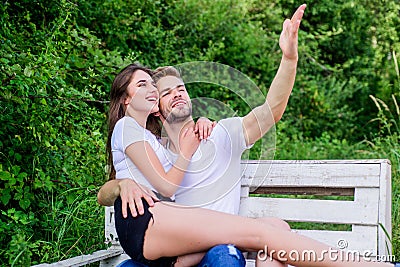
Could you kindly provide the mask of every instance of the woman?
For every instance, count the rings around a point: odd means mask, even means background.
[[[111,92],[111,98],[109,120],[109,135],[107,147],[111,169],[110,178],[116,178],[135,177],[137,182],[151,189],[159,199],[172,202],[173,194],[180,183],[192,155],[197,149],[200,139],[195,132],[204,137],[210,134],[209,127],[204,127],[204,122],[196,123],[196,129],[185,129],[181,136],[180,156],[170,171],[166,173],[159,159],[163,158],[165,164],[169,163],[164,156],[163,146],[159,143],[160,126],[152,114],[158,111],[158,92],[149,76],[153,73],[148,69],[133,64],[125,68],[116,78],[113,83],[113,88]],[[140,217],[144,223],[137,220],[135,227],[147,228],[149,217]],[[121,237],[121,228],[126,229],[122,221],[116,220],[121,223],[117,229]],[[148,156],[152,164],[140,163],[143,159],[148,160],[143,155]],[[141,169],[134,167],[135,163],[146,167]],[[140,231],[139,239],[143,240],[144,231]],[[144,127],[150,128],[157,137]],[[130,158],[135,158],[135,162],[131,162]],[[207,120],[206,124],[214,125]],[[122,205],[116,205],[117,210]],[[148,178],[144,179],[143,172]],[[135,243],[131,246],[128,247],[135,247]],[[131,157],[126,157],[125,153]],[[158,179],[161,177],[166,179]]]
[[[280,255],[269,253],[273,251],[296,251],[301,255],[306,251],[312,250],[319,255],[324,255],[333,249],[312,239],[282,229],[267,223],[261,219],[252,219],[199,208],[192,208],[188,209],[170,202],[158,201],[151,208],[145,203],[145,212],[143,216],[123,218],[121,210],[121,203],[118,199],[115,204],[115,216],[117,233],[123,248],[133,259],[149,266],[173,266],[178,255],[185,255],[204,251],[218,244],[233,244],[246,251],[259,251],[268,247],[267,254],[280,260]],[[116,171],[116,178],[128,176],[158,192],[173,198],[173,193],[183,176],[186,167],[199,142],[193,129],[184,129],[181,135],[181,155],[169,171],[165,172],[162,165],[162,147],[155,136],[147,130],[150,115],[158,111],[158,92],[153,83],[150,70],[132,64],[115,77],[111,93],[110,126],[112,133],[108,143]],[[286,262],[298,266],[394,266],[387,263],[359,262],[344,262],[322,257],[318,262],[300,258],[295,260],[288,257]]]

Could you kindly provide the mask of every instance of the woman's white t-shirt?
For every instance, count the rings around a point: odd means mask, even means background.
[[[111,144],[114,167],[116,171],[116,179],[130,178],[134,180],[138,183],[144,185],[157,192],[131,160],[125,153],[126,148],[135,142],[144,141],[148,142],[155,152],[161,163],[167,171],[171,166],[166,157],[165,148],[160,143],[156,136],[149,131],[138,124],[134,118],[125,116],[117,122],[114,128],[111,139]]]

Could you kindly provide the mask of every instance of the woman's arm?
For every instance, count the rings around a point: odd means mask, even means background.
[[[163,167],[155,152],[149,143],[145,141],[136,142],[130,145],[126,148],[125,152],[135,165],[158,192],[166,197],[170,197],[175,193],[183,178],[192,156],[197,149],[200,141],[192,129],[187,129],[182,134],[180,140],[180,149],[178,158],[170,170],[166,173]]]
[[[215,121],[210,121],[208,118],[204,117],[200,117],[197,121],[194,129],[195,133],[199,135],[199,139],[201,140],[206,139],[210,136],[213,129],[216,126],[217,122]]]

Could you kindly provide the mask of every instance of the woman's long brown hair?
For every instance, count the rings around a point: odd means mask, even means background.
[[[130,64],[123,69],[114,79],[111,89],[110,96],[110,103],[108,117],[108,134],[106,147],[107,159],[107,164],[109,168],[109,179],[115,179],[116,172],[114,167],[113,162],[111,147],[111,138],[115,125],[119,119],[124,118],[126,110],[124,105],[124,101],[127,96],[127,87],[131,82],[133,75],[137,70],[141,70],[151,75],[153,74],[152,70],[137,64]],[[157,136],[160,136],[161,130],[161,125],[159,119],[153,115],[150,115],[147,120],[146,127],[148,129]]]

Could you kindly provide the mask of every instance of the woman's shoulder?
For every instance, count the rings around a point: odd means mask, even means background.
[[[166,137],[159,137],[161,138],[157,138],[158,142],[164,147],[166,147],[168,142],[168,138]]]
[[[133,117],[125,116],[120,119],[119,119],[115,125],[115,129],[122,129],[127,128],[132,129],[132,128],[140,130],[143,130],[144,128],[138,124],[134,118]]]

